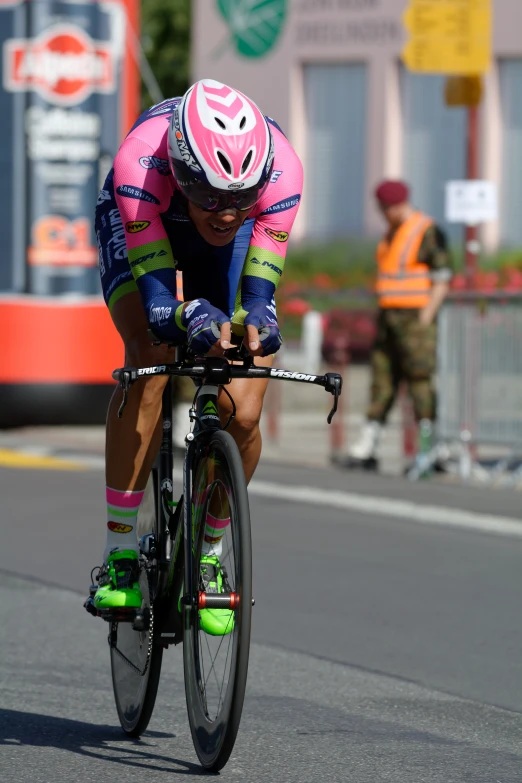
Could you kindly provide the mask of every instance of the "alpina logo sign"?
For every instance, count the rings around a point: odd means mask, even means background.
[[[35,39],[11,39],[4,43],[4,88],[9,91],[20,91],[35,90],[49,102],[64,106],[71,106],[81,103],[94,92],[110,93],[115,91],[115,67],[114,58],[109,46],[95,41],[80,28],[74,25],[57,25],[47,29]]]

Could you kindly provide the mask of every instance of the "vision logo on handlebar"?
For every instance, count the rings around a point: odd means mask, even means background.
[[[270,377],[275,378],[280,378],[296,380],[312,382],[316,380],[317,376],[296,372],[285,371],[280,369],[273,368],[270,372]]]

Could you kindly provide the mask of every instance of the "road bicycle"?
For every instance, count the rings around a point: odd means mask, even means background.
[[[140,582],[144,604],[132,617],[114,614],[108,617],[112,681],[118,715],[123,730],[133,738],[142,735],[150,720],[157,695],[164,649],[182,642],[187,713],[195,749],[202,766],[216,772],[226,764],[234,745],[240,722],[247,680],[252,606],[252,559],[249,505],[245,478],[238,449],[227,428],[235,416],[235,404],[226,386],[235,378],[266,378],[321,386],[335,397],[328,419],[331,423],[343,385],[340,374],[316,375],[258,366],[242,347],[228,350],[226,358],[191,356],[186,348],[178,348],[174,364],[141,368],[125,367],[113,372],[122,389],[121,418],[131,385],[144,376],[192,377],[197,387],[189,415],[192,430],[187,434],[181,495],[175,502],[173,485],[172,392],[170,379],[165,388],[162,401],[163,435],[160,450],[149,478],[137,522],[140,556]],[[222,578],[221,593],[206,591],[200,564],[207,512],[212,502],[220,504],[222,519],[231,519],[223,535],[220,558]],[[200,628],[200,611],[206,608],[230,610],[230,627],[223,636],[211,636]],[[228,395],[233,413],[222,428],[218,412],[218,394]],[[97,615],[92,599],[98,585],[93,584],[85,606],[90,613]]]

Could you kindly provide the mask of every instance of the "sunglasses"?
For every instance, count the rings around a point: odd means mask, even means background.
[[[230,193],[218,191],[199,181],[195,182],[187,183],[178,180],[178,185],[184,196],[195,205],[204,211],[211,212],[218,212],[228,208],[232,208],[242,211],[247,211],[252,209],[262,196],[268,183],[261,187],[251,188],[245,191],[235,191]]]
[[[177,184],[184,196],[199,208],[207,212],[218,212],[228,208],[232,208],[242,211],[251,210],[263,195],[270,181],[270,176],[262,186],[247,189],[243,191],[239,189],[230,191],[217,190],[206,183],[196,178],[187,179],[185,171],[174,163],[175,174]]]

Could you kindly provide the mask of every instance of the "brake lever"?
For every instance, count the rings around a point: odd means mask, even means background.
[[[327,418],[327,423],[330,425],[338,408],[338,401],[341,394],[343,382],[342,376],[337,373],[325,373],[325,390],[331,393],[334,397],[334,405]]]
[[[338,407],[338,404],[339,394],[337,390],[334,393],[334,405],[327,418],[327,424],[331,424],[332,421],[334,416],[337,411]]]
[[[119,378],[119,382],[122,389],[122,401],[118,410],[118,418],[121,419],[125,408],[127,404],[127,400],[128,392],[132,383],[136,380],[137,374],[131,371],[122,371]],[[132,376],[136,375],[136,377]]]

